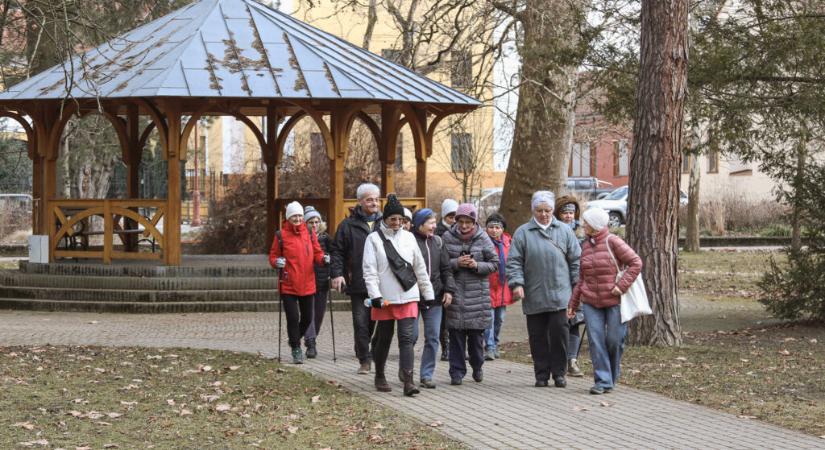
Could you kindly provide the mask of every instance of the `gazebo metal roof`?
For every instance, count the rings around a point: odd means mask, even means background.
[[[67,93],[65,64],[56,66],[12,87],[0,94],[0,100],[34,100],[61,99],[69,95],[75,98],[176,97],[216,97],[323,100],[355,100],[394,101],[476,107],[481,104],[477,100],[273,9],[251,0],[201,0],[128,32],[74,58],[71,91]]]

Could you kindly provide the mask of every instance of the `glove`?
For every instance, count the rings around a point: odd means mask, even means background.
[[[365,299],[363,304],[367,307],[378,308],[380,309],[384,306],[389,304],[389,301],[385,302],[382,297],[376,297],[378,298],[370,299]]]
[[[323,262],[325,265],[329,265],[331,261],[331,258],[329,254],[325,254],[323,258]]]
[[[276,259],[275,263],[275,267],[279,269],[281,269],[285,267],[286,263],[286,259],[284,257],[280,257]]]

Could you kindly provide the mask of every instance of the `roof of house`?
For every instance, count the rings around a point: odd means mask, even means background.
[[[25,100],[75,98],[173,97],[227,97],[281,99],[397,101],[470,106],[480,106],[479,101],[285,14],[251,0],[201,0],[139,27],[85,52],[62,64],[45,71],[0,93],[0,100]],[[72,75],[70,90],[66,87],[67,73]]]

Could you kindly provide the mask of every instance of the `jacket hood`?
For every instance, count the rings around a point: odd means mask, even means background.
[[[296,233],[301,233],[302,230],[307,230],[306,222],[301,222],[301,224],[296,226],[291,223],[287,220],[284,220],[282,223],[281,230],[290,231]]]
[[[571,195],[564,195],[556,199],[553,213],[554,217],[560,220],[560,208],[565,205],[572,203],[576,205],[576,211],[574,217],[577,220],[579,220],[582,211],[581,204],[575,196]]]

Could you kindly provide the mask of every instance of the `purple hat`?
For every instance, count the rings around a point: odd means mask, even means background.
[[[475,222],[477,222],[477,211],[475,206],[471,203],[463,203],[458,206],[456,213],[456,219],[461,216],[464,216],[470,218]]]

